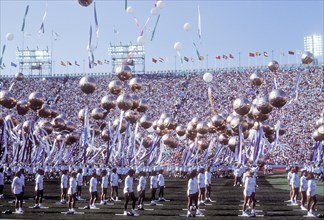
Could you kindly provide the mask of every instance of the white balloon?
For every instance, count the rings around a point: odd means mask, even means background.
[[[182,44],[180,42],[176,42],[174,45],[174,49],[178,51],[180,51],[182,48]]]
[[[156,4],[157,8],[162,9],[166,6],[165,5],[163,1],[161,0],[159,0]]]
[[[145,40],[144,36],[140,36],[137,38],[137,42],[139,45],[143,45],[145,41]]]
[[[186,31],[190,31],[192,27],[193,26],[189,23],[185,23],[184,26],[184,30]]]
[[[152,16],[153,15],[157,15],[158,13],[158,8],[154,7],[155,8],[152,8],[150,12]]]
[[[184,135],[182,136],[176,135],[177,139],[180,140],[180,141],[185,139],[187,137]]]
[[[129,8],[128,6],[126,10],[127,12],[127,13],[131,14],[135,11],[134,10],[130,5]]]
[[[10,33],[8,33],[6,34],[6,38],[8,41],[12,41],[14,38],[14,34]]]
[[[211,73],[208,72],[203,75],[203,80],[208,83],[212,81],[213,79],[213,77]]]

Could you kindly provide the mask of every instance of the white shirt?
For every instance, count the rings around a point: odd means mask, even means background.
[[[128,175],[125,179],[125,185],[123,191],[124,193],[133,192],[133,178]]]
[[[306,191],[308,186],[308,182],[307,178],[303,175],[300,179],[300,187],[301,191]]]
[[[188,184],[187,195],[194,194],[198,192],[198,186],[197,179],[195,176],[193,179],[189,179]]]
[[[110,177],[111,185],[114,186],[118,186],[118,175],[119,174],[115,173],[112,172]]]
[[[255,188],[255,183],[253,179],[253,177],[247,177],[245,181],[245,189],[244,187],[245,192],[254,192]]]
[[[11,185],[12,190],[14,194],[20,194],[22,191],[22,183],[20,178],[16,176],[15,176]]]
[[[316,193],[316,181],[315,179],[311,179],[309,180],[308,180],[307,195],[314,196]]]
[[[145,190],[146,182],[147,182],[145,177],[143,176],[141,176],[139,180],[139,183],[137,187],[137,191],[141,191]]]
[[[151,176],[150,181],[150,188],[157,188],[157,182],[158,184],[157,177],[155,176]]]
[[[25,186],[25,177],[22,173],[20,177],[22,185],[23,186]]]
[[[82,186],[82,183],[83,177],[82,173],[77,173],[76,179],[77,183],[78,186]]]
[[[164,186],[165,185],[164,176],[161,174],[159,174],[158,177],[158,182],[159,186]]]
[[[69,185],[68,192],[69,195],[74,195],[72,194],[76,193],[77,182],[75,178],[71,177],[69,181]]]
[[[108,184],[109,180],[108,182],[108,176],[106,175],[102,177],[102,181],[101,186],[103,188],[108,188]]]
[[[292,175],[290,181],[290,185],[294,188],[298,188],[299,186],[299,177],[298,173],[292,173]]]
[[[68,188],[68,178],[67,174],[62,174],[61,179],[61,188]]]
[[[89,190],[91,192],[96,192],[97,190],[97,185],[98,183],[97,178],[91,177],[90,181]]]
[[[199,188],[205,188],[206,184],[205,186],[205,175],[203,173],[199,173],[198,176],[198,184]]]
[[[207,185],[211,185],[211,173],[207,171],[205,171],[205,184]]]
[[[287,179],[290,185],[290,181],[292,176],[292,172],[290,170],[287,175]]]
[[[43,190],[43,175],[37,175],[35,183],[35,191],[39,190]]]

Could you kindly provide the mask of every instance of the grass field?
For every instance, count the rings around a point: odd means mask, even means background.
[[[186,208],[187,201],[186,196],[186,191],[187,181],[183,179],[170,179],[166,178],[165,198],[172,200],[169,202],[159,203],[164,206],[147,207],[145,208],[153,208],[153,211],[139,211],[140,217],[133,217],[117,216],[114,214],[123,212],[123,198],[121,197],[122,202],[104,206],[96,205],[101,209],[97,210],[78,210],[86,213],[82,215],[65,215],[60,213],[68,210],[66,205],[56,204],[59,200],[60,188],[58,181],[46,181],[44,194],[45,198],[43,205],[49,207],[49,209],[29,209],[28,207],[34,205],[33,194],[34,183],[27,183],[25,195],[26,201],[24,205],[25,214],[21,215],[12,214],[10,215],[0,214],[0,219],[41,219],[45,220],[50,219],[97,219],[124,219],[128,218],[151,219],[186,219],[179,215],[185,215],[187,211],[181,210]],[[256,197],[258,206],[256,207],[257,215],[264,215],[263,219],[302,219],[306,212],[300,210],[298,206],[293,207],[288,205],[284,201],[289,199],[289,193],[286,181],[286,176],[281,174],[268,175],[266,176],[260,174],[258,181],[258,185]],[[203,207],[205,216],[203,219],[243,219],[237,216],[241,214],[243,194],[243,187],[233,187],[233,179],[218,178],[220,179],[213,179],[212,194],[212,199],[217,202]],[[0,210],[3,211],[9,209],[14,210],[14,205],[7,202],[12,201],[13,197],[10,191],[10,186],[6,184],[5,189],[6,200],[0,200]],[[317,208],[320,213],[324,213],[324,199],[323,192],[324,190],[323,183],[318,183],[317,190],[319,194]],[[88,198],[88,189],[83,186],[83,197]],[[83,207],[88,203],[84,202],[77,202],[75,207]],[[149,197],[149,189],[145,194]],[[120,189],[120,196],[123,190]],[[138,185],[135,182],[134,186]]]

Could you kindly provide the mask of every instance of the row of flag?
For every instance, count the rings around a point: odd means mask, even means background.
[[[262,55],[262,53],[258,52],[249,52],[249,57],[257,57]],[[295,52],[296,51],[293,51],[289,50],[288,53],[288,55],[295,55],[295,53],[299,55],[303,54],[301,53],[303,52],[299,50]],[[268,57],[268,53],[267,52],[263,52],[263,56],[266,57]],[[281,52],[280,54],[281,56],[285,56],[285,52]]]
[[[105,61],[97,60],[97,62],[93,62],[93,63],[95,66],[98,65],[108,64],[111,62],[108,60],[103,60]],[[62,61],[61,60],[60,65],[65,66],[69,66],[73,65],[71,62],[67,61],[66,62]],[[80,65],[76,60],[74,63],[75,66],[80,66]]]

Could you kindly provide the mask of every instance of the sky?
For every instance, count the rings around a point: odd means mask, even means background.
[[[7,45],[3,57],[3,62],[6,66],[0,73],[4,75],[15,74],[20,69],[11,66],[11,62],[18,64],[16,57],[17,47],[26,49],[47,48],[52,49],[53,73],[73,73],[88,72],[99,73],[112,71],[111,64],[98,65],[89,70],[87,44],[88,46],[90,23],[93,29],[92,40],[93,44],[98,44],[97,48],[93,53],[96,61],[112,60],[108,53],[109,44],[136,44],[145,23],[150,16],[150,19],[143,33],[145,40],[146,71],[204,68],[216,68],[245,66],[266,65],[272,58],[282,64],[301,63],[297,50],[303,51],[304,36],[316,34],[323,35],[324,19],[324,0],[275,1],[222,1],[212,0],[208,1],[164,0],[164,8],[158,11],[160,18],[157,24],[153,40],[151,41],[152,34],[158,15],[151,15],[150,11],[154,6],[157,0],[147,0],[143,1],[127,0],[127,6],[133,8],[133,13],[128,13],[125,9],[125,1],[95,0],[96,4],[99,29],[99,34],[97,39],[94,15],[94,3],[87,7],[81,6],[77,0],[20,1],[10,0],[0,0],[0,46]],[[218,60],[214,57],[233,54],[234,59]],[[201,23],[201,38],[198,34],[198,6],[200,11]],[[27,4],[29,8],[25,21],[24,35],[21,29]],[[44,34],[38,34],[45,11]],[[260,52],[262,56],[255,58],[249,58],[249,52]],[[174,49],[175,42],[180,42],[183,48],[178,52]],[[198,60],[196,49],[192,43],[196,44],[199,54],[205,58],[202,62]],[[70,61],[73,65],[66,67],[60,65],[60,61]],[[188,22],[193,28],[189,31],[185,31],[183,25]],[[6,37],[7,33],[13,33],[14,39],[9,41]],[[152,58],[159,60],[160,56],[165,62],[152,63]],[[180,57],[189,57],[189,62],[181,62]],[[53,38],[52,31],[58,34],[57,41]],[[289,50],[294,51],[296,55],[288,55]],[[264,52],[268,53],[270,57],[263,57]],[[318,60],[323,63],[323,55]],[[80,67],[73,64],[76,60]],[[135,24],[136,19],[140,27]]]

